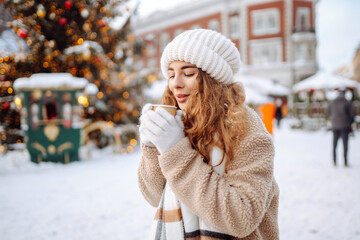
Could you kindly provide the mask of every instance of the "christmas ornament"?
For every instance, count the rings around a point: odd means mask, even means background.
[[[98,23],[100,27],[104,27],[106,24],[107,23],[103,20],[99,20]]]
[[[65,1],[64,4],[65,8],[69,10],[70,9],[71,9],[73,5],[71,1]]]
[[[87,32],[88,31],[90,31],[91,27],[89,23],[85,23],[83,26],[83,30]]]
[[[37,16],[40,18],[44,18],[46,16],[46,12],[43,6],[43,5],[40,4],[38,7],[37,12]]]
[[[20,29],[17,31],[17,34],[23,39],[25,39],[27,37],[28,33],[26,30]]]
[[[59,21],[59,22],[61,25],[65,25],[67,23],[67,19],[65,18],[61,18]]]

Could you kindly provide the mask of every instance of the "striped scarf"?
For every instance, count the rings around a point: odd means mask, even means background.
[[[229,235],[221,232],[221,231],[210,224],[204,221],[194,214],[191,210],[178,200],[176,196],[173,192],[168,183],[166,183],[152,226],[150,234],[150,239],[155,240],[206,240],[229,239],[233,238]],[[214,166],[221,162],[222,152],[218,147],[214,147],[211,154],[212,164]],[[219,166],[213,167],[214,171],[221,175],[225,172],[225,159]]]

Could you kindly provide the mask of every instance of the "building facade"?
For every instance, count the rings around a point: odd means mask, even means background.
[[[188,29],[205,28],[214,30],[222,33],[232,40],[239,50],[241,56],[243,73],[270,78],[288,87],[292,86],[297,82],[315,73],[318,68],[316,57],[316,49],[317,43],[315,31],[315,8],[318,0],[200,0],[177,6],[167,11],[156,12],[149,16],[135,21],[133,25],[133,30],[136,37],[144,39],[146,47],[143,57],[136,59],[135,66],[139,69],[148,68],[155,72],[159,71],[161,54],[166,44],[183,31]]]

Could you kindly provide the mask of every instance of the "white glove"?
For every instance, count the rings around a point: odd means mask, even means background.
[[[140,141],[145,145],[151,147],[155,147],[155,145],[148,139],[147,135],[144,130],[145,129],[144,124],[144,122],[149,121],[147,116],[146,115],[147,112],[152,109],[152,104],[148,103],[143,106],[141,113],[139,129],[140,137]]]
[[[173,116],[163,108],[157,108],[156,111],[147,111],[145,115],[147,116],[147,121],[143,123],[145,127],[144,132],[148,138],[156,147],[161,154],[165,152],[177,143],[183,138],[185,137],[184,130],[183,132],[184,127],[183,123],[181,119],[182,111],[178,110],[175,117]]]

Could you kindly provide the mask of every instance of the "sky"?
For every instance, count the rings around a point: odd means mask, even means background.
[[[321,70],[331,71],[335,71],[344,65],[350,62],[354,56],[355,51],[360,44],[360,0],[319,0],[316,9],[316,34],[318,39],[317,52],[318,63]],[[165,10],[181,3],[191,2],[188,0],[140,0],[139,15],[145,16],[157,10]]]

